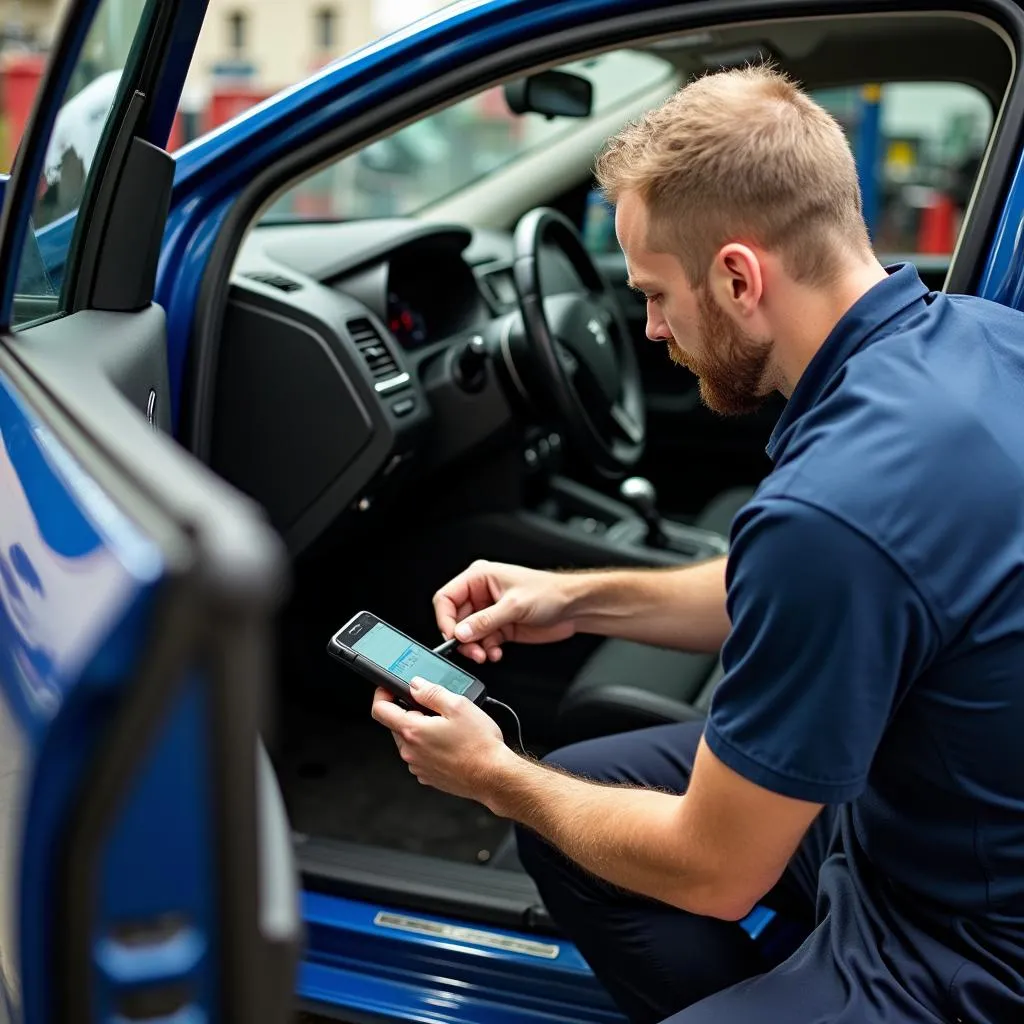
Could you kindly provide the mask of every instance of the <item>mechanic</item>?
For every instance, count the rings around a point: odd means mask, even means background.
[[[616,229],[635,286],[647,296],[648,335],[697,374],[705,404],[723,413],[744,413],[776,389],[789,399],[768,446],[774,469],[733,523],[729,558],[680,569],[551,573],[477,562],[439,591],[434,603],[440,629],[478,662],[499,659],[505,642],[544,643],[584,632],[722,654],[724,673],[705,723],[671,724],[576,744],[538,763],[509,751],[493,721],[463,698],[418,682],[415,697],[438,717],[406,712],[378,692],[372,714],[394,732],[402,756],[421,782],[477,801],[518,823],[519,852],[554,917],[631,1020],[640,1024],[671,1017],[680,1024],[951,1021],[998,1024],[1024,1020],[1024,315],[984,300],[928,292],[911,265],[884,270],[870,250],[852,154],[835,120],[780,74],[758,67],[703,77],[617,136],[598,160],[598,180],[616,207]],[[806,939],[782,964],[767,963],[737,922],[760,902],[802,925]]]

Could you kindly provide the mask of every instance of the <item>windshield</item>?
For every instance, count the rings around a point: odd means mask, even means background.
[[[495,87],[420,120],[343,159],[290,189],[266,212],[263,221],[363,218],[410,215],[452,194],[560,136],[579,129],[579,120],[564,118],[548,119],[539,114],[514,115],[506,105],[502,87]],[[670,80],[676,71],[667,61],[650,53],[621,50],[565,65],[564,70],[588,77],[593,85],[593,115],[600,115]]]

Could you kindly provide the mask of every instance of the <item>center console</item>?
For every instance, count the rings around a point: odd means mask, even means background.
[[[603,546],[611,553],[624,555],[631,560],[673,564],[725,555],[729,549],[727,539],[719,534],[672,520],[662,519],[656,508],[656,494],[649,482],[635,477],[625,481],[620,489],[621,500],[617,500],[573,480],[556,475],[548,478],[547,486],[530,510],[533,516],[560,532],[567,531],[582,541],[585,537],[593,546]]]

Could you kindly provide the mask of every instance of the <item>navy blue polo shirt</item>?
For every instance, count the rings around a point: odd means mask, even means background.
[[[726,580],[732,632],[723,650],[724,678],[714,697],[705,735],[712,752],[738,773],[771,791],[818,803],[846,804],[851,840],[886,884],[975,920],[1024,922],[1024,314],[981,299],[928,292],[912,266],[895,268],[842,317],[799,381],[768,445],[775,467],[734,523]]]

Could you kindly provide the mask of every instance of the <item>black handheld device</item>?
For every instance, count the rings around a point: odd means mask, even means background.
[[[412,698],[409,683],[417,676],[479,704],[487,700],[484,685],[476,678],[369,612],[363,611],[356,615],[332,636],[328,644],[328,653],[371,681],[385,688],[406,706],[423,710]]]

